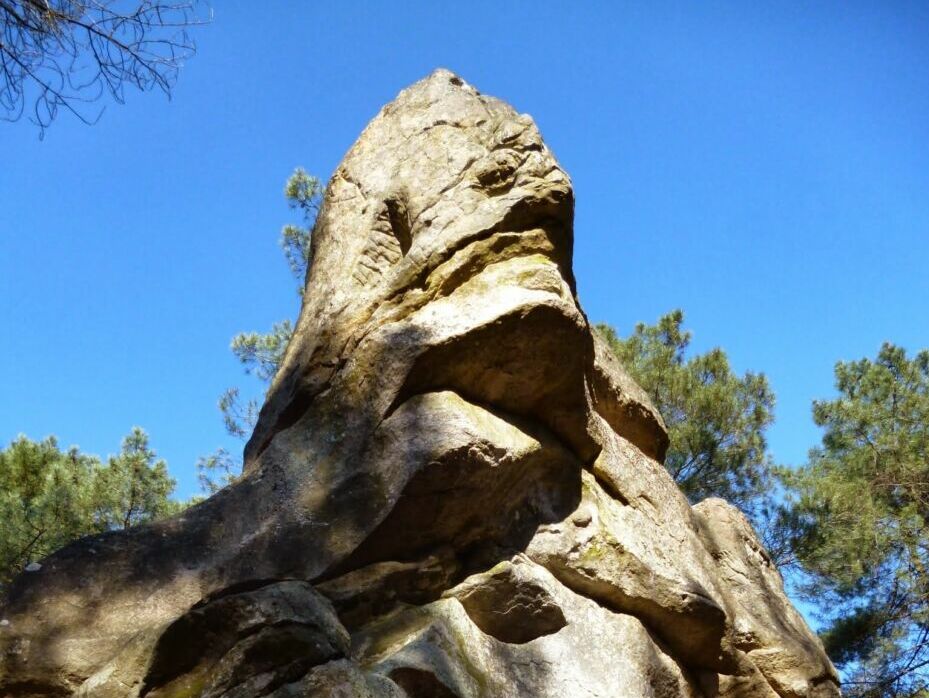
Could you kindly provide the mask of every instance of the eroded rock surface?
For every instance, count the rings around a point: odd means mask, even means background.
[[[442,69],[403,92],[372,120],[331,178],[313,237],[313,262],[295,334],[248,446],[243,478],[208,500],[166,522],[75,542],[14,583],[0,626],[0,695],[180,698],[339,696],[349,697],[652,696],[817,698],[838,695],[838,677],[818,641],[785,597],[781,580],[744,517],[715,499],[691,508],[661,465],[668,439],[659,413],[595,335],[577,302],[572,274],[573,194],[570,180],[544,144],[533,121]]]

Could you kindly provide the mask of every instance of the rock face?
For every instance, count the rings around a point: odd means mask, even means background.
[[[0,629],[0,696],[178,697],[339,696],[350,697],[650,696],[819,698],[838,695],[838,678],[823,649],[784,595],[781,580],[744,517],[721,500],[690,507],[660,463],[668,441],[660,415],[593,332],[577,301],[572,273],[573,188],[529,118],[441,69],[403,92],[368,125],[330,181],[313,237],[313,264],[297,329],[248,447],[243,478],[179,517],[137,529],[81,540],[44,560],[39,571],[24,573],[12,589]]]

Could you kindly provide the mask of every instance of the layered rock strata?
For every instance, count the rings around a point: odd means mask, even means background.
[[[133,530],[84,539],[53,555],[14,583],[0,629],[0,696],[187,697],[393,696],[399,697],[601,696],[822,698],[839,695],[837,675],[818,641],[784,595],[780,577],[743,515],[718,499],[691,508],[661,464],[668,439],[660,415],[595,334],[578,304],[572,270],[573,194],[570,180],[544,144],[533,120],[442,69],[400,93],[367,127],[331,178],[313,236],[313,257],[299,322],[246,451],[242,479],[177,517]]]

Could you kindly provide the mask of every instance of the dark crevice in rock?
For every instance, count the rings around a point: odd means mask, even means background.
[[[406,692],[409,698],[461,698],[457,693],[453,691],[438,679],[434,673],[411,667],[399,667],[389,673],[389,677]]]
[[[398,242],[401,250],[401,255],[406,255],[410,248],[412,243],[411,232],[411,223],[406,205],[400,196],[386,199],[385,203],[391,230]]]
[[[309,673],[314,667],[319,665],[305,659],[298,659],[283,667],[276,668],[271,676],[264,683],[263,687],[256,693],[248,684],[254,682],[247,680],[235,685],[223,693],[219,698],[227,698],[231,696],[238,698],[257,698],[270,695],[282,687],[296,682]]]
[[[630,506],[631,502],[619,489],[613,481],[605,477],[591,464],[587,469],[591,474],[603,490],[612,498],[625,506]]]
[[[226,597],[240,594],[255,591],[264,587],[283,582],[298,581],[293,579],[283,578],[269,578],[265,579],[254,579],[243,581],[215,591],[208,594],[190,608],[191,612]]]
[[[0,677],[0,695],[11,698],[16,697],[41,698],[66,698],[74,695],[73,689],[65,686],[59,682],[51,680],[47,681],[39,679],[29,679],[20,681],[4,682]]]
[[[460,577],[461,565],[451,548],[442,548],[422,559],[410,562],[390,561],[376,563],[350,571],[340,576],[317,581],[315,588],[332,602],[343,625],[351,631],[406,604],[422,606],[437,599]]]

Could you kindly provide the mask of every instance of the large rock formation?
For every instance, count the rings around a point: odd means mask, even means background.
[[[243,478],[179,517],[133,530],[84,539],[49,557],[18,580],[1,615],[0,695],[125,697],[454,696],[649,696],[818,698],[838,695],[836,674],[822,647],[784,596],[780,577],[743,516],[720,500],[690,507],[660,463],[668,440],[659,414],[594,334],[577,301],[572,273],[573,189],[531,120],[445,71],[436,71],[381,110],[346,156],[329,184],[313,238],[314,260],[297,329],[248,447]]]

